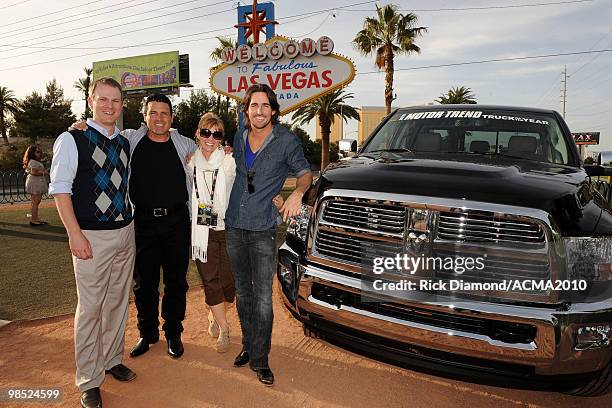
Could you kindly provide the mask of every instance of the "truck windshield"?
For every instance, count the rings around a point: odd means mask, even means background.
[[[365,154],[386,151],[412,153],[494,155],[559,164],[570,164],[569,150],[560,126],[554,116],[540,113],[516,112],[497,110],[428,110],[399,109],[369,141],[361,153]]]

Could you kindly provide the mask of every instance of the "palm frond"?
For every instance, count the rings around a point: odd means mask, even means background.
[[[375,52],[375,65],[380,69],[386,69],[385,102],[388,112],[390,111],[393,92],[393,62],[396,54],[403,54],[420,53],[421,49],[414,41],[428,31],[426,27],[417,26],[418,18],[414,13],[401,14],[397,6],[389,4],[382,7],[376,5],[376,16],[365,18],[362,30],[358,31],[353,41],[354,47],[362,54],[368,56]]]
[[[477,100],[471,89],[468,87],[461,86],[449,89],[446,94],[442,94],[434,101],[442,104],[476,104]]]

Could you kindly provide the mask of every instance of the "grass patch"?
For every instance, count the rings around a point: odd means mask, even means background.
[[[55,208],[40,208],[40,218],[49,221],[49,226],[31,227],[26,214],[30,210],[22,208],[13,210],[5,207],[0,213],[0,320],[10,320],[33,319],[52,316],[74,312],[77,303],[76,288],[67,235]],[[187,277],[190,287],[201,285],[201,280],[196,270],[195,263],[191,260]],[[279,244],[283,241],[286,227],[281,225],[276,239]]]
[[[26,209],[0,211],[0,244],[2,248],[0,255],[0,264],[3,271],[0,275],[0,319],[7,320],[35,319],[74,312],[77,302],[76,287],[67,235],[55,208],[40,208],[40,218],[49,221],[49,225],[38,227],[29,227],[29,220],[25,217]],[[187,279],[190,286],[202,285],[194,263],[190,262]]]
[[[67,312],[76,305],[76,290],[68,247],[66,234],[55,208],[40,208],[40,217],[51,224],[39,227],[31,227],[25,213],[30,209],[8,210],[0,211],[0,244],[2,248],[0,255],[0,264],[3,271],[0,275],[0,319],[9,320],[43,317]]]

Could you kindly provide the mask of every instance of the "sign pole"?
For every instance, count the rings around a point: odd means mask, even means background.
[[[238,45],[247,44],[247,38],[253,34],[254,39],[253,44],[259,43],[259,31],[265,31],[267,41],[275,36],[274,3],[266,3],[258,4],[257,0],[254,0],[252,6],[237,6],[237,16],[238,24],[235,26],[238,30]],[[242,111],[242,105],[239,101],[237,104],[238,116],[238,130],[244,129],[244,115]],[[271,20],[266,20],[267,16]]]

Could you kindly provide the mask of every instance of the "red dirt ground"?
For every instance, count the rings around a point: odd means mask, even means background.
[[[259,383],[254,373],[247,368],[232,368],[233,357],[240,351],[240,335],[235,307],[230,313],[232,347],[227,354],[217,354],[214,349],[214,340],[206,334],[206,312],[201,288],[192,288],[188,294],[188,306],[183,337],[186,352],[181,359],[173,360],[166,353],[164,340],[155,344],[148,353],[135,359],[128,358],[128,351],[138,338],[134,305],[130,303],[130,317],[126,334],[126,350],[124,362],[139,375],[132,383],[121,383],[108,376],[102,387],[104,407],[138,408],[169,407],[422,407],[430,408],[445,407],[461,408],[492,407],[606,407],[609,396],[594,398],[578,398],[551,392],[518,390],[450,380],[388,365],[349,352],[322,341],[304,337],[300,324],[289,315],[276,295],[274,300],[275,317],[270,365],[276,375],[276,384],[269,388]],[[0,403],[8,407],[79,407],[79,394],[74,384],[73,319],[68,315],[53,318],[26,322],[14,322],[0,329],[0,388],[17,387],[57,387],[63,390],[64,397],[61,403]]]

